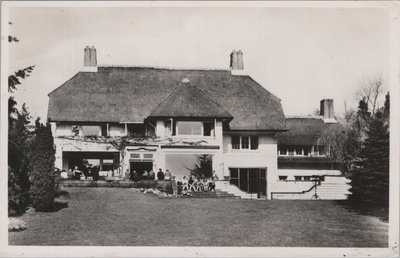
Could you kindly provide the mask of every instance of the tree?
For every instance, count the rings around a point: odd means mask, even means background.
[[[8,100],[8,187],[8,197],[9,201],[8,212],[10,216],[21,214],[25,209],[29,200],[29,168],[29,141],[31,141],[32,135],[29,126],[31,117],[24,103],[22,106],[22,111],[18,110],[16,99],[11,95]],[[21,84],[21,79],[27,78],[33,70],[34,66],[31,66],[17,71],[8,77],[8,90],[11,94],[17,89],[17,85]],[[9,42],[18,42],[19,40],[15,37],[9,36]]]
[[[55,159],[55,150],[53,138],[50,123],[45,125],[41,124],[39,118],[35,121],[35,132],[36,136],[33,143],[31,159],[32,165],[32,171],[30,179],[32,183],[30,190],[30,194],[32,199],[33,205],[36,211],[45,211],[50,210],[54,202],[55,192],[55,184],[54,180],[55,176],[55,169],[54,165]]]
[[[200,178],[205,177],[207,178],[212,176],[212,156],[207,154],[202,154],[197,156],[197,160],[196,163],[193,168],[189,169],[188,169],[191,173],[193,175]]]
[[[370,105],[372,114],[374,115],[378,110],[379,104],[379,98],[380,98],[383,91],[383,89],[384,81],[382,77],[378,77],[376,78],[367,80],[363,82],[362,81],[362,86],[359,90],[359,96],[366,104]]]
[[[350,200],[360,203],[375,206],[388,206],[389,194],[389,132],[388,127],[385,123],[384,113],[379,109],[371,120],[368,127],[367,133],[367,137],[363,145],[360,155],[360,162],[357,162],[349,177],[351,179]]]

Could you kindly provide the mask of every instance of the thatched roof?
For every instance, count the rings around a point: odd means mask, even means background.
[[[200,90],[195,86],[186,78],[185,78],[183,82],[170,93],[165,100],[162,101],[152,112],[149,117],[186,117],[209,118],[233,118],[233,116],[223,109],[220,105],[209,98],[205,93]]]
[[[321,136],[323,136],[324,131],[331,126],[336,126],[336,124],[328,124],[324,123],[323,118],[318,118],[307,117],[303,118],[288,118],[286,119],[288,131],[284,132],[278,134],[278,145],[321,145]]]
[[[233,75],[227,70],[185,70],[127,67],[99,67],[97,72],[79,72],[61,86],[49,94],[49,101],[48,118],[52,121],[107,122],[143,122],[160,103],[164,101],[171,92],[181,83],[182,79],[187,78],[212,101],[216,103],[234,117],[229,126],[233,130],[282,130],[286,128],[284,116],[280,100],[248,76]]]

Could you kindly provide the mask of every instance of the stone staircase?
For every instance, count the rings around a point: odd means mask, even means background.
[[[240,190],[237,186],[233,185],[230,184],[229,181],[216,181],[216,190],[219,191],[225,192],[229,194],[233,195],[242,199],[257,199],[257,194],[250,194]]]

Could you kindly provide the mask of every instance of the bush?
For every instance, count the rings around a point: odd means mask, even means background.
[[[36,137],[34,141],[32,155],[32,171],[31,179],[32,185],[30,191],[31,198],[33,203],[31,204],[36,211],[46,211],[51,209],[54,203],[55,191],[55,168],[54,170],[55,153],[54,144],[50,124],[48,123],[45,125],[41,124],[38,119],[36,122]]]
[[[17,182],[17,178],[14,171],[11,167],[8,167],[8,216],[14,216],[21,215],[25,210],[26,205],[27,207],[27,199],[23,193],[23,192],[21,188]]]

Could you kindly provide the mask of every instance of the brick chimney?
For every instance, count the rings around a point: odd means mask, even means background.
[[[320,115],[323,119],[325,123],[337,123],[337,120],[335,119],[334,108],[334,103],[333,99],[324,99],[320,101]]]
[[[230,55],[230,67],[232,75],[245,75],[243,61],[243,53],[241,50],[237,51],[233,50]]]
[[[95,47],[93,45],[92,47],[86,46],[84,50],[84,65],[82,71],[85,72],[97,72],[97,56]]]

